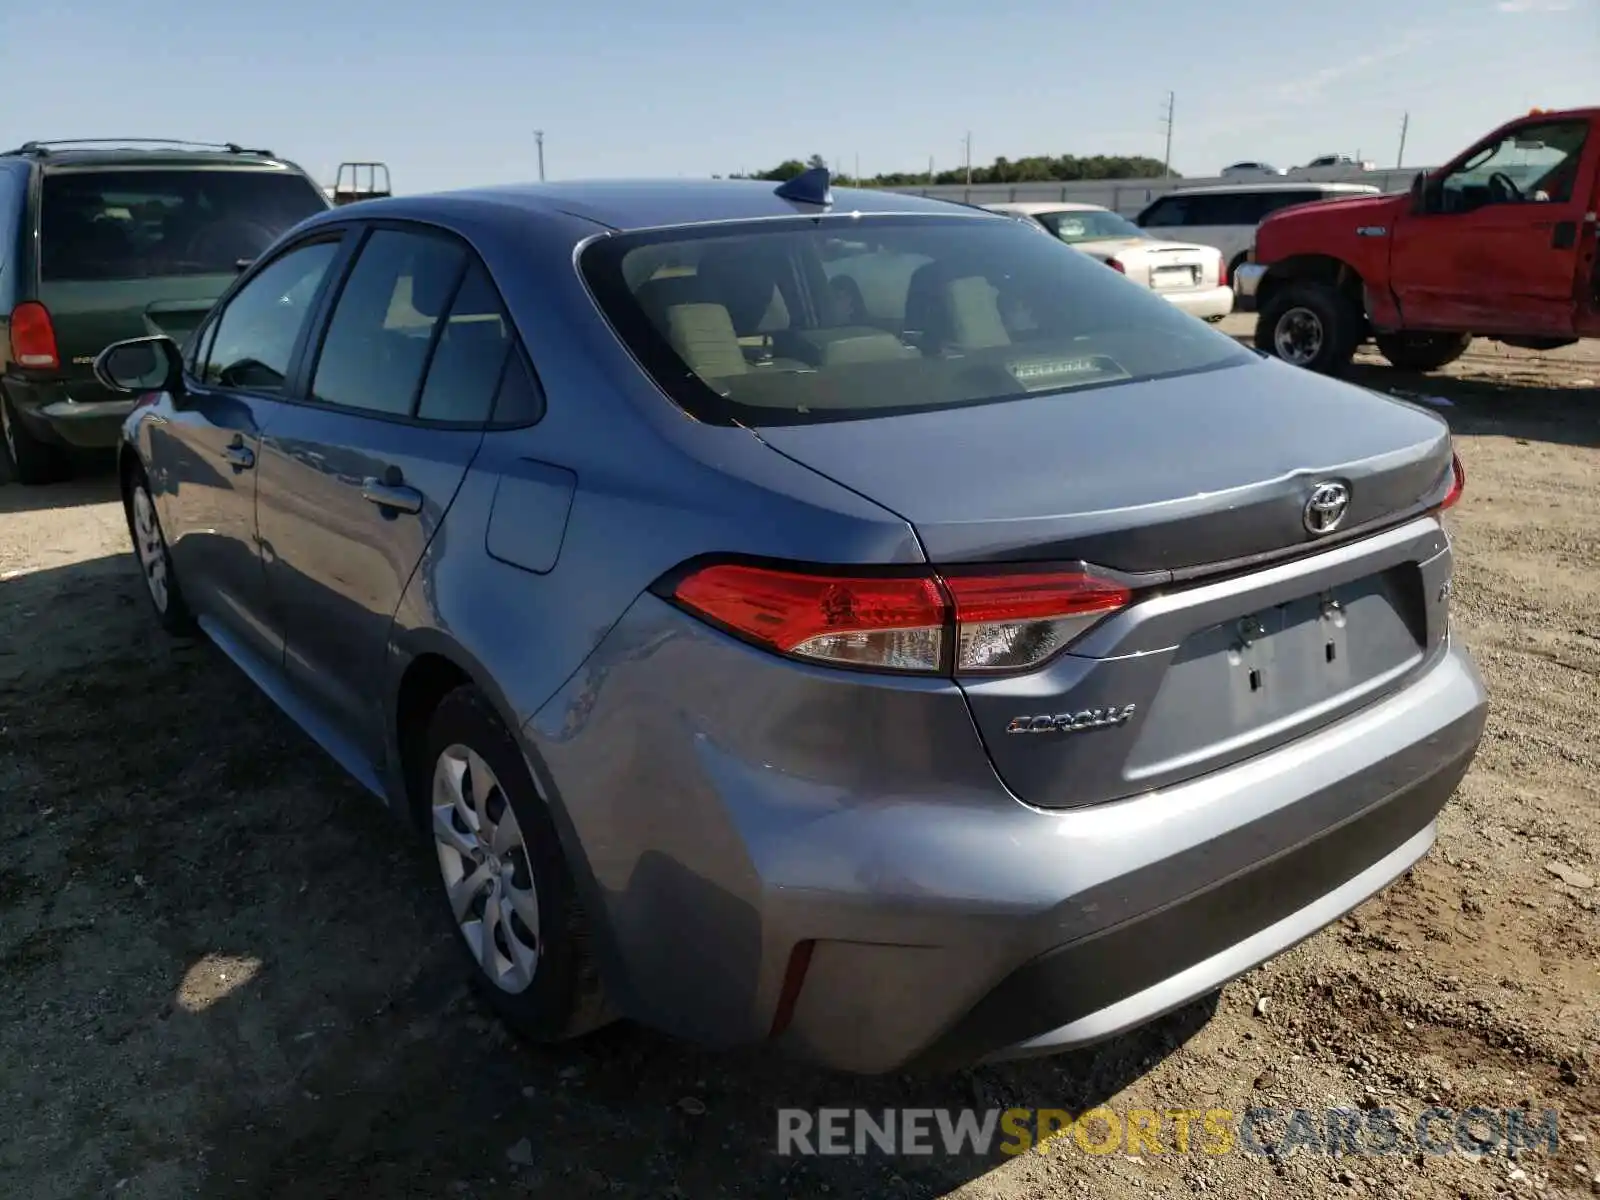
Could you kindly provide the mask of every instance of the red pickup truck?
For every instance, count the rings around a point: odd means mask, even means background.
[[[1535,111],[1496,130],[1440,169],[1418,175],[1408,193],[1331,199],[1278,211],[1259,226],[1251,262],[1239,267],[1233,284],[1238,295],[1256,301],[1256,345],[1262,351],[1320,372],[1339,372],[1369,335],[1390,364],[1405,370],[1430,371],[1457,359],[1476,335],[1539,351],[1600,335],[1600,264],[1597,260],[1597,210],[1600,206],[1600,107],[1562,111]]]

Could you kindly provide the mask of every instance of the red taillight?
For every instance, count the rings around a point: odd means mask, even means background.
[[[1466,481],[1464,468],[1458,455],[1452,454],[1452,481],[1445,497],[1440,506],[1441,510],[1451,508],[1461,499]]]
[[[1121,262],[1115,258],[1107,259],[1107,265],[1112,269],[1120,273],[1126,274],[1125,266]]]
[[[1227,264],[1219,256],[1218,265],[1218,287],[1227,286],[1229,281],[1228,268]]]
[[[873,669],[920,672],[988,672],[1020,669],[1043,663],[1098,620],[1128,604],[1129,590],[1082,572],[1045,572],[899,576],[895,577],[821,574],[721,563],[693,572],[675,586],[673,598],[687,610],[779,653],[819,662]]]
[[[19,304],[13,309],[10,319],[10,338],[13,361],[20,366],[32,369],[59,369],[60,365],[55,334],[48,310],[41,304],[32,301]]]

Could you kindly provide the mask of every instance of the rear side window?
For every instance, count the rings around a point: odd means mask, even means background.
[[[1277,192],[1264,195],[1261,215],[1257,219],[1257,223],[1272,213],[1291,206],[1315,202],[1325,198],[1330,194],[1310,188],[1309,190],[1286,192]]]
[[[448,318],[439,334],[417,409],[418,418],[444,422],[484,423],[489,419],[511,341],[509,323],[501,309],[499,297],[485,268],[475,260],[468,270],[450,308]]]
[[[449,309],[467,264],[464,249],[446,238],[380,228],[366,240],[336,302],[313,376],[312,395],[318,402],[397,416],[408,416],[413,413],[438,322]]]
[[[580,267],[607,317],[661,389],[700,419],[770,425],[878,416],[1000,401],[1067,402],[1067,393],[1250,361],[1238,344],[1091,258],[1005,217],[839,217],[648,232],[601,239],[585,249]],[[1109,392],[1082,403],[1115,403]]]
[[[52,172],[42,182],[39,250],[41,278],[47,282],[87,282],[237,273],[240,264],[258,257],[287,229],[327,206],[313,183],[298,173],[267,169],[175,168],[122,170],[90,169]]]

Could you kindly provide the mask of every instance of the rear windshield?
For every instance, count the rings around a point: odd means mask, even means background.
[[[179,169],[102,170],[51,173],[43,179],[40,240],[40,268],[43,281],[98,281],[234,273],[242,262],[256,258],[286,229],[327,206],[314,184],[298,173],[252,169]]]
[[[1251,359],[1237,343],[1091,258],[1026,223],[998,217],[852,217],[845,215],[649,232],[598,239],[579,260],[585,278],[615,330],[662,389],[698,419],[760,426],[868,417],[1051,396],[1221,367]]]
[[[1065,243],[1073,243],[1111,239],[1146,239],[1150,236],[1131,221],[1111,211],[1083,210],[1064,210],[1036,213],[1036,219]]]

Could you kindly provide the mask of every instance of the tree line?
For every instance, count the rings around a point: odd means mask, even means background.
[[[1011,160],[1001,156],[985,167],[974,163],[971,169],[971,181],[974,185],[1160,177],[1166,173],[1163,163],[1147,156],[1107,155],[1037,155]],[[842,171],[833,171],[833,180],[841,185],[872,187],[903,187],[932,184],[964,184],[968,180],[965,166],[933,173],[930,179],[929,172],[893,172],[856,179]],[[824,156],[813,154],[807,159],[788,159],[767,170],[751,173],[729,173],[726,178],[786,181],[811,168],[829,166]]]

